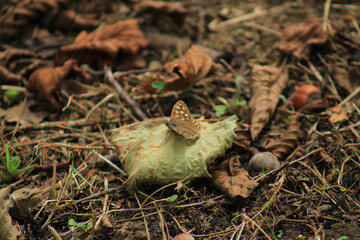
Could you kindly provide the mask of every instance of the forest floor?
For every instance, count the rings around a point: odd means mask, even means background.
[[[0,84],[0,152],[4,162],[0,165],[1,179],[0,203],[3,209],[9,208],[10,221],[1,222],[0,233],[7,232],[8,239],[72,239],[171,239],[181,233],[187,232],[197,239],[360,239],[360,4],[349,1],[233,1],[229,0],[168,2],[85,0],[79,1],[57,0],[20,0],[0,2]],[[114,144],[111,130],[145,120],[171,116],[173,106],[179,100],[184,100],[195,119],[203,118],[212,122],[222,121],[236,113],[238,119],[235,134],[230,131],[232,146],[207,165],[211,175],[226,163],[231,172],[221,181],[235,185],[234,169],[245,169],[253,188],[239,182],[236,186],[249,192],[232,194],[212,178],[181,179],[177,182],[162,185],[149,183],[139,184],[137,191],[129,192],[124,185],[128,177],[102,160],[103,155],[124,171],[121,146]],[[268,171],[250,171],[249,159],[258,152],[273,152],[282,166]],[[184,135],[198,134],[194,125],[171,118],[173,128],[185,131]],[[297,106],[296,98],[305,98],[305,107]],[[304,85],[314,85],[303,92],[298,88]],[[9,215],[6,211],[0,213],[4,218]],[[83,30],[94,35],[79,34]],[[314,99],[306,102],[307,98],[315,95]],[[203,135],[195,141],[205,140]],[[17,155],[21,163],[17,167]]]

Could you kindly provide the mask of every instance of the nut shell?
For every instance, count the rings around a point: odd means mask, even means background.
[[[191,234],[187,233],[182,233],[177,235],[172,239],[175,240],[195,240],[193,236]]]
[[[259,172],[266,171],[270,171],[276,169],[280,167],[280,163],[276,156],[269,152],[259,152],[252,157],[249,162],[249,170]]]
[[[307,104],[316,100],[322,99],[321,98],[320,90],[316,87],[312,85],[304,85],[300,87],[295,87],[295,93],[293,97],[293,105],[296,111],[297,110],[301,108]]]

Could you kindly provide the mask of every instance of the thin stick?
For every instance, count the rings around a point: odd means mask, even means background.
[[[145,114],[140,108],[136,102],[125,92],[119,84],[114,78],[112,71],[110,68],[105,66],[105,73],[108,80],[114,86],[117,93],[121,96],[123,100],[125,100],[136,113],[142,120],[147,120],[148,118]]]

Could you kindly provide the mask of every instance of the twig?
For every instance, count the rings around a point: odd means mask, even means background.
[[[148,118],[145,114],[140,108],[136,102],[125,92],[119,84],[114,78],[112,71],[110,68],[105,66],[105,73],[108,80],[115,88],[116,92],[124,99],[142,120],[147,120]]]
[[[123,170],[119,168],[109,160],[96,151],[94,150],[92,151],[96,154],[107,163],[121,174],[121,177],[127,176],[127,175]]]

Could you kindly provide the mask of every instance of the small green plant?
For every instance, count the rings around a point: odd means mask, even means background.
[[[72,218],[68,220],[68,225],[70,226],[74,226],[80,228],[85,232],[87,232],[93,225],[93,223],[91,221],[86,224],[87,223],[81,222],[79,223],[77,222]]]
[[[174,194],[176,195],[173,195],[169,197],[166,199],[168,202],[172,202],[176,201],[176,200],[178,197],[178,195]]]
[[[35,165],[31,165],[22,169],[18,170],[17,170],[20,165],[20,158],[17,156],[11,158],[9,152],[8,144],[6,144],[5,147],[5,158],[2,156],[0,156],[3,163],[6,169],[6,173],[1,173],[0,171],[0,175],[4,180],[8,181],[11,177],[14,177],[20,174],[33,168],[34,166]]]
[[[151,86],[155,89],[160,90],[158,91],[162,91],[166,85],[166,83],[164,82],[155,81],[151,83]]]
[[[342,236],[336,240],[342,240],[349,239],[349,237],[345,236]]]
[[[16,99],[19,95],[19,91],[13,89],[9,89],[4,92],[4,96],[5,96],[11,100]]]
[[[241,88],[240,84],[243,80],[243,78],[242,76],[238,76],[233,80],[235,81],[236,89],[235,103],[231,104],[228,100],[222,97],[218,97],[218,100],[224,104],[220,105],[215,105],[214,109],[217,116],[219,116],[223,115],[227,111],[232,113],[236,111],[239,107],[245,106],[247,103],[247,101],[243,99],[239,99],[241,98]]]

